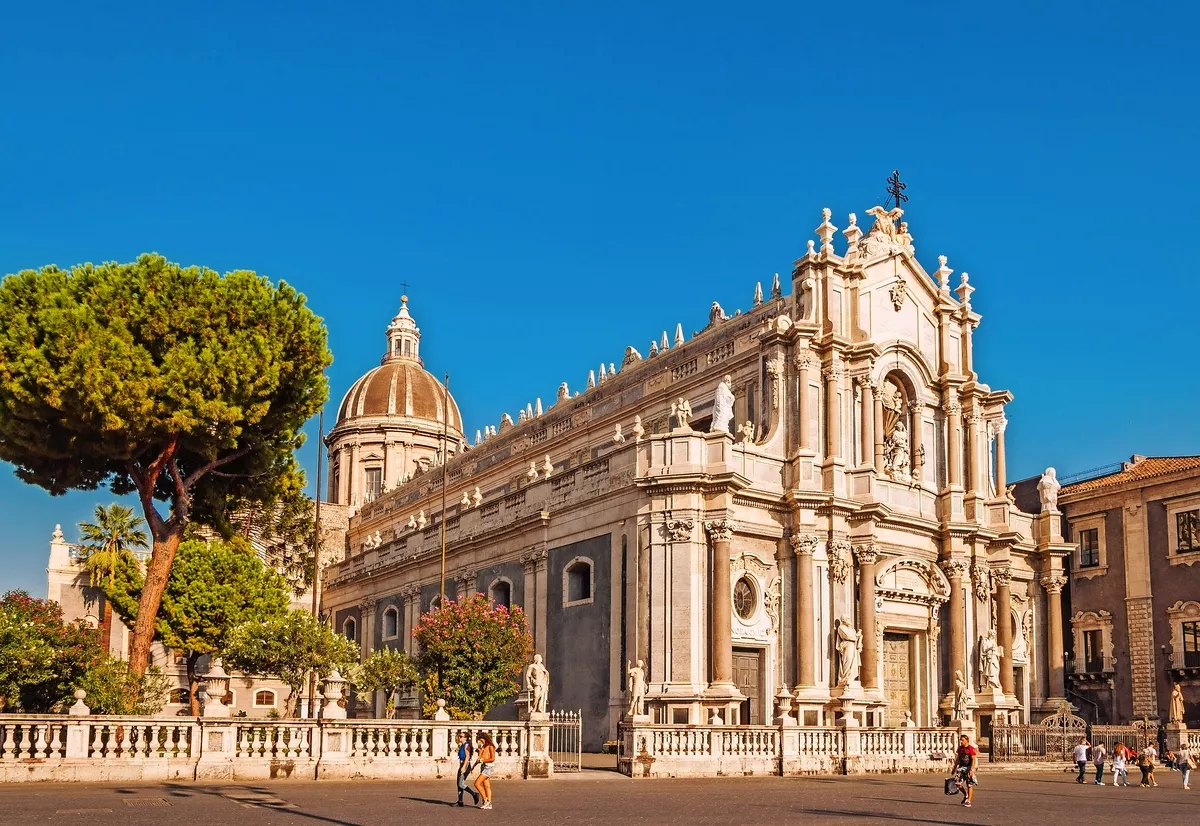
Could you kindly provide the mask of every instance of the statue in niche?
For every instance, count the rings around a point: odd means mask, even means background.
[[[531,713],[546,713],[547,709],[548,693],[550,678],[548,670],[543,663],[543,657],[539,654],[535,654],[531,663],[525,667],[524,678],[525,688],[530,694],[531,699],[529,709]]]
[[[893,478],[909,478],[911,465],[910,436],[907,419],[907,407],[903,390],[892,378],[883,383],[880,393],[880,399],[884,415],[884,464],[886,473]]]
[[[732,379],[731,375],[725,375],[717,386],[714,402],[710,432],[720,432],[731,433],[730,429],[734,416],[733,406],[735,398],[731,389]]]
[[[851,625],[848,617],[843,617],[839,620],[836,632],[838,656],[838,669],[837,684],[843,687],[858,683],[859,677],[863,644],[862,632]]]
[[[1056,470],[1052,467],[1048,467],[1040,479],[1037,487],[1041,504],[1042,512],[1057,512],[1057,495],[1061,486],[1056,477]]]
[[[631,716],[645,716],[646,677],[643,660],[638,659],[636,665],[630,664],[627,671],[627,691],[629,695],[629,704],[626,713]]]
[[[973,699],[970,687],[963,675],[961,670],[956,670],[954,675],[955,687],[953,699],[952,716],[954,720],[970,720],[970,715],[969,705]]]
[[[996,631],[992,629],[986,637],[982,637],[980,641],[980,680],[981,688],[1001,688],[999,675],[1000,669],[1000,660],[1003,655],[1003,648],[997,644]]]

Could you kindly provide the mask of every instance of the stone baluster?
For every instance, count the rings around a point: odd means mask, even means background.
[[[861,680],[864,688],[873,689],[879,686],[878,671],[878,644],[876,622],[875,587],[875,569],[878,556],[874,543],[869,542],[853,546],[854,556],[859,566],[859,629],[862,633],[863,645],[861,664]]]
[[[996,605],[997,643],[1002,649],[1000,664],[1000,675],[1001,688],[1006,696],[1014,696],[1014,678],[1012,652],[1011,585],[1011,568],[1007,564],[991,568],[992,577],[996,584]]]
[[[733,684],[732,651],[732,600],[730,544],[734,530],[734,522],[727,520],[705,521],[705,527],[712,539],[713,551],[713,568],[711,582],[712,638],[712,682]]]

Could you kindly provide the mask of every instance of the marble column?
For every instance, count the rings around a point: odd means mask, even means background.
[[[841,415],[839,391],[840,380],[843,374],[842,368],[835,363],[823,370],[825,382],[826,408],[827,419],[826,424],[826,445],[825,454],[827,458],[840,458],[842,454],[841,447]]]
[[[361,631],[359,640],[361,654],[364,659],[370,656],[374,648],[375,626],[376,617],[375,612],[377,601],[369,598],[359,602]]]
[[[712,652],[712,682],[733,684],[732,649],[732,598],[730,546],[735,524],[730,520],[705,521],[705,527],[712,540],[713,553],[710,602],[712,614],[711,648]]]
[[[642,659],[648,669],[650,661],[651,612],[650,608],[651,586],[651,552],[649,530],[643,529],[638,532],[637,580],[636,633],[635,659]]]
[[[961,405],[955,399],[944,404],[944,409],[947,417],[948,431],[947,437],[948,445],[948,484],[952,487],[961,487],[962,483],[961,473],[962,469]]]
[[[1041,583],[1046,591],[1047,631],[1047,656],[1049,684],[1049,698],[1057,699],[1065,697],[1065,682],[1061,592],[1066,580],[1059,575],[1042,576]]]
[[[798,411],[799,449],[803,451],[812,450],[811,436],[813,411],[811,410],[809,384],[809,369],[813,360],[812,352],[805,348],[797,351],[794,357],[794,362],[798,375]]]
[[[972,410],[967,419],[967,470],[966,485],[968,493],[977,493],[984,490],[982,482],[983,476],[980,459],[981,457],[979,429],[982,418],[977,410]]]
[[[965,611],[964,588],[968,578],[968,566],[964,561],[953,559],[941,563],[950,583],[950,591],[948,607],[949,621],[950,676],[952,684],[954,671],[961,671],[969,684],[973,684],[973,680],[965,661]]]
[[[861,681],[865,689],[879,688],[879,676],[878,637],[876,624],[875,579],[876,562],[878,557],[874,543],[869,542],[853,546],[854,557],[859,567],[859,628],[863,637],[863,646],[861,662]]]
[[[874,462],[877,472],[886,473],[885,456],[885,439],[884,408],[881,394],[876,394],[873,401],[873,426],[874,448]]]
[[[919,482],[923,479],[924,467],[923,428],[923,403],[919,401],[912,402],[911,415],[912,422],[910,433],[912,476],[915,481]]]
[[[1007,488],[1006,473],[1005,432],[1007,421],[1004,417],[995,423],[995,458],[996,492],[997,496],[1003,496]]]
[[[816,685],[815,657],[815,623],[813,607],[815,598],[813,557],[819,541],[813,535],[793,534],[790,539],[796,560],[796,597],[795,601],[797,645],[797,687],[812,687]]]
[[[1006,565],[991,568],[992,577],[996,585],[996,606],[997,642],[1003,651],[1000,661],[1000,676],[1001,688],[1006,696],[1014,696],[1014,679],[1012,649],[1011,584],[1011,567]]]
[[[869,374],[859,378],[861,393],[861,406],[860,410],[861,424],[861,465],[870,465],[874,463],[875,450],[874,405],[874,382]]]

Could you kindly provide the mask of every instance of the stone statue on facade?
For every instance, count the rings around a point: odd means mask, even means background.
[[[738,443],[747,444],[754,442],[755,432],[755,427],[752,421],[747,421],[737,427],[738,438]]]
[[[1168,722],[1173,723],[1182,723],[1184,718],[1184,700],[1180,685],[1177,682],[1173,687],[1170,698]]]
[[[635,415],[633,427],[631,432],[633,433],[636,442],[640,442],[644,436],[645,430],[642,424],[640,415]]]
[[[629,696],[629,702],[626,713],[630,716],[645,716],[646,677],[643,660],[639,659],[635,664],[630,664],[627,670],[627,692]]]
[[[1037,487],[1043,512],[1057,512],[1057,495],[1061,486],[1056,477],[1056,470],[1052,467],[1048,467],[1040,479]]]
[[[981,637],[980,644],[980,680],[981,689],[1001,687],[999,675],[1000,667],[1000,660],[1003,655],[1003,648],[998,645],[994,628],[986,637]]]
[[[970,704],[973,698],[970,687],[963,675],[961,670],[956,670],[954,675],[955,685],[952,710],[952,717],[956,720],[970,720]]]
[[[714,400],[712,420],[709,432],[720,432],[731,433],[730,429],[734,416],[733,406],[735,398],[731,389],[732,379],[731,375],[725,375],[722,380],[718,383]]]
[[[690,430],[690,420],[692,413],[690,402],[684,398],[679,398],[678,400],[671,403],[670,414],[673,429]]]
[[[838,669],[837,684],[843,687],[858,683],[859,678],[863,640],[861,631],[853,627],[850,623],[849,617],[841,617],[836,630],[838,657]]]
[[[903,416],[897,419],[892,432],[885,441],[884,450],[886,467],[889,474],[894,477],[907,477],[909,473],[910,459],[910,441],[906,423]]]
[[[547,707],[550,678],[548,670],[543,663],[543,657],[539,654],[535,654],[532,663],[526,666],[524,674],[525,689],[530,693],[530,704],[529,709],[531,713],[546,713]]]
[[[711,326],[728,319],[725,313],[718,302],[714,301],[710,309],[709,320],[709,326]]]

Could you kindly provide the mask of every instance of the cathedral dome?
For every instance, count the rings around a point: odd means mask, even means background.
[[[369,417],[403,417],[432,423],[437,426],[427,429],[440,434],[443,425],[454,434],[461,434],[463,424],[457,404],[438,380],[424,369],[419,354],[420,333],[407,308],[407,296],[402,296],[402,306],[387,330],[388,348],[379,366],[366,373],[353,384],[341,402],[337,416],[338,426],[354,419]]]

